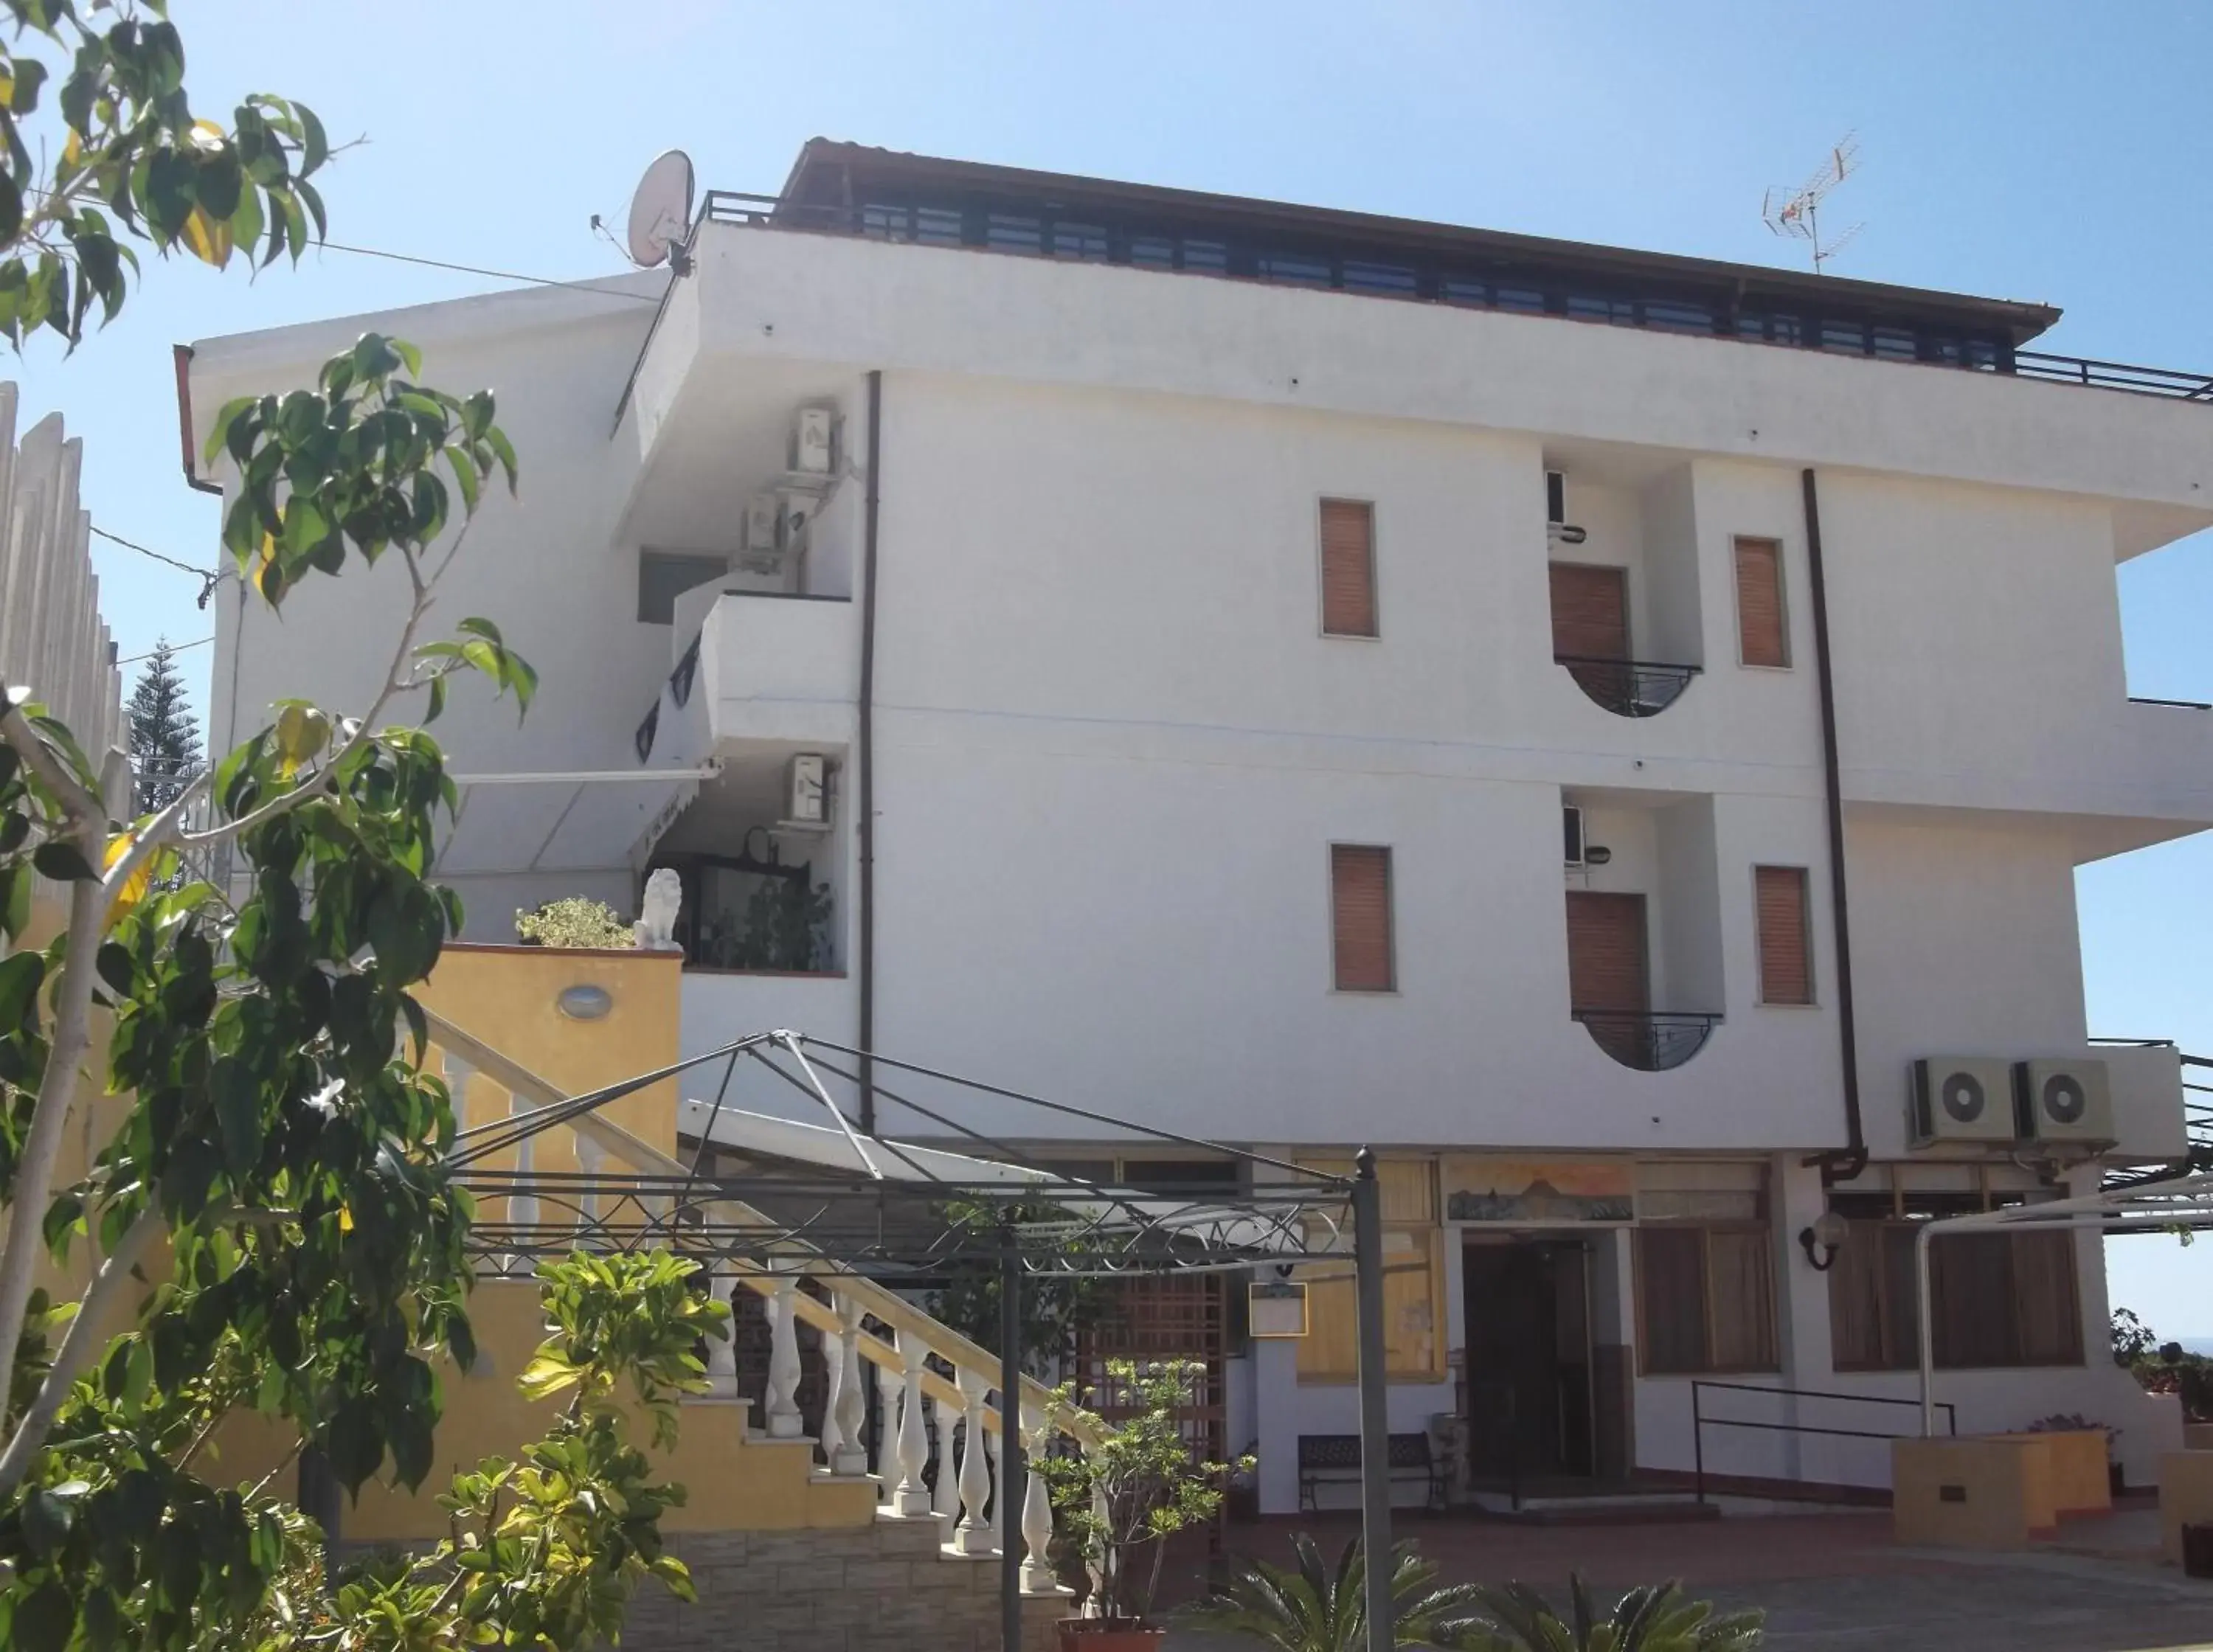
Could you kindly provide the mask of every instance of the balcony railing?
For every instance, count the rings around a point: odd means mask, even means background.
[[[1641,1071],[1666,1071],[1686,1064],[1704,1048],[1715,1026],[1723,1018],[1718,1013],[1649,1012],[1583,1009],[1572,1011],[1572,1018],[1584,1026],[1597,1045],[1622,1065]]]
[[[1703,668],[1698,666],[1588,656],[1555,655],[1556,662],[1564,668],[1593,702],[1618,716],[1638,718],[1654,716],[1674,703]]]

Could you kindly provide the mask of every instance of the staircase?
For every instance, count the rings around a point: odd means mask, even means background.
[[[796,1239],[757,1246],[749,1256],[719,1255],[681,1227],[664,1231],[674,1186],[690,1180],[684,1162],[595,1113],[579,1113],[514,1149],[509,1192],[479,1198],[478,1222],[495,1234],[538,1234],[565,1222],[584,1247],[665,1242],[698,1256],[721,1301],[748,1290],[763,1299],[771,1332],[762,1416],[741,1398],[734,1343],[710,1344],[710,1394],[686,1403],[671,1477],[686,1483],[690,1501],[663,1522],[674,1551],[692,1568],[699,1600],[689,1606],[650,1591],[634,1604],[627,1644],[645,1648],[856,1652],[875,1647],[998,1652],[1002,1567],[1010,1545],[1020,1564],[1025,1647],[1051,1647],[1054,1624],[1073,1609],[1047,1560],[1054,1525],[1044,1480],[1029,1474],[1014,1531],[997,1489],[1000,1440],[1008,1423],[997,1356],[888,1289]],[[427,1067],[442,1071],[466,1126],[568,1104],[564,1089],[433,1011]],[[471,1308],[503,1390],[538,1338],[535,1291],[525,1260],[491,1262]],[[1089,1444],[1090,1424],[1056,1411],[1044,1385],[1025,1377],[1016,1418],[1025,1451],[1039,1455],[1059,1439]],[[818,1435],[808,1436],[797,1400],[802,1322],[820,1332],[830,1390]],[[580,1170],[598,1180],[643,1179],[614,1209],[592,1185],[534,1170],[539,1149],[564,1136]],[[719,1199],[701,1209],[706,1228],[771,1229],[760,1211]],[[870,1382],[881,1403],[881,1447],[872,1461],[865,1428]],[[507,1446],[465,1427],[468,1457]],[[449,1413],[473,1382],[448,1385]],[[487,1393],[485,1408],[505,1412],[507,1403]]]

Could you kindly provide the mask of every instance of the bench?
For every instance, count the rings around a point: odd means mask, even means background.
[[[1361,1440],[1359,1435],[1302,1435],[1297,1438],[1301,1509],[1318,1512],[1317,1489],[1322,1482],[1359,1484],[1362,1478]],[[1442,1466],[1437,1462],[1426,1431],[1389,1435],[1387,1456],[1387,1474],[1392,1483],[1418,1483],[1424,1487],[1426,1508],[1436,1512],[1446,1508],[1446,1484]]]

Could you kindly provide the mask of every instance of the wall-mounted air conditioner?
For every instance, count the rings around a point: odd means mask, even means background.
[[[783,548],[783,502],[773,493],[761,493],[752,496],[747,502],[741,528],[740,565],[749,571],[772,573],[780,570]]]
[[[785,818],[778,823],[779,830],[825,831],[830,827],[829,763],[820,753],[798,753],[788,761],[786,774]]]
[[[2004,1059],[1974,1057],[1942,1057],[1920,1059],[1912,1064],[1909,1111],[1909,1135],[1914,1149],[1948,1143],[2005,1143],[2016,1139],[2012,1069]]]
[[[2031,1059],[2015,1064],[2014,1082],[2018,1135],[2038,1141],[2110,1145],[2115,1139],[2108,1071],[2104,1060],[2087,1058]]]
[[[1567,523],[1565,510],[1565,483],[1564,472],[1547,470],[1545,473],[1548,539],[1553,542],[1577,545],[1586,542],[1587,535],[1584,528]]]
[[[1587,847],[1582,809],[1579,806],[1564,805],[1562,809],[1564,845],[1564,863],[1568,869],[1581,869],[1587,864]]]
[[[836,409],[827,405],[809,405],[800,408],[795,417],[790,443],[789,469],[810,475],[827,476],[834,470],[835,456]]]

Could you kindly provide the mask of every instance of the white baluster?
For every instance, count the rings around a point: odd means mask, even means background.
[[[733,1310],[730,1319],[725,1322],[729,1335],[721,1340],[710,1339],[707,1362],[710,1394],[718,1399],[734,1399],[737,1396],[738,1377],[736,1363],[735,1293],[738,1287],[735,1278],[728,1275],[713,1277],[710,1289],[715,1300]]]
[[[868,1470],[865,1430],[867,1404],[860,1351],[863,1304],[851,1295],[838,1295],[832,1299],[840,1321],[839,1347],[832,1369],[838,1376],[832,1402],[838,1429],[838,1444],[827,1457],[832,1472],[842,1475],[863,1475]],[[829,1449],[826,1424],[826,1452]]]
[[[605,1163],[605,1150],[597,1141],[579,1133],[573,1136],[575,1152],[580,1171],[587,1179],[596,1179]],[[576,1228],[581,1234],[598,1221],[600,1210],[597,1188],[588,1184],[581,1192]]]
[[[931,1497],[931,1511],[949,1522],[960,1515],[962,1493],[961,1472],[955,1468],[955,1427],[962,1413],[954,1401],[935,1397],[930,1399],[930,1417],[935,1424],[936,1477]]]
[[[923,1378],[928,1350],[918,1337],[902,1331],[897,1338],[904,1375],[904,1391],[898,1439],[898,1456],[900,1475],[892,1503],[896,1513],[908,1517],[930,1514],[930,1491],[921,1475],[927,1460],[927,1435],[924,1428]]]
[[[779,1278],[767,1303],[771,1330],[771,1356],[768,1371],[766,1432],[771,1439],[801,1438],[804,1424],[795,1397],[802,1370],[797,1340],[796,1278],[787,1276]]]
[[[518,1192],[509,1199],[509,1220],[517,1227],[526,1228],[535,1227],[539,1218],[539,1204],[535,1195]],[[532,1176],[534,1164],[534,1137],[526,1136],[518,1143],[515,1151],[515,1173],[519,1179]],[[510,1093],[509,1116],[517,1119],[536,1111],[524,1096]]]
[[[465,1127],[471,1122],[467,1116],[467,1088],[474,1070],[468,1063],[449,1052],[441,1052],[442,1064],[442,1078],[448,1090],[454,1113],[458,1124]]]
[[[1027,1552],[1021,1567],[1021,1588],[1033,1592],[1051,1589],[1058,1582],[1050,1559],[1053,1527],[1051,1503],[1046,1480],[1035,1469],[1047,1443],[1047,1430],[1036,1406],[1022,1406],[1022,1440],[1028,1454],[1026,1464],[1021,1529]]]
[[[994,1546],[994,1535],[986,1515],[994,1481],[985,1453],[985,1401],[989,1385],[986,1376],[963,1368],[957,1373],[960,1389],[965,1404],[966,1438],[960,1473],[960,1494],[965,1513],[954,1538],[959,1550],[966,1554],[989,1553]]]
[[[826,1387],[819,1443],[824,1466],[833,1472],[836,1458],[843,1444],[842,1427],[838,1418],[844,1379],[843,1360],[838,1346],[826,1335],[820,1343],[826,1377]]]
[[[876,1470],[881,1500],[888,1503],[893,1500],[897,1478],[897,1442],[903,1384],[902,1374],[887,1362],[877,1362],[875,1367],[881,1411]]]
[[[999,1432],[987,1430],[984,1436],[985,1451],[991,1484],[996,1486],[1004,1484],[1004,1440]],[[1004,1499],[998,1499],[991,1511],[991,1546],[1003,1551],[1007,1528]]]

